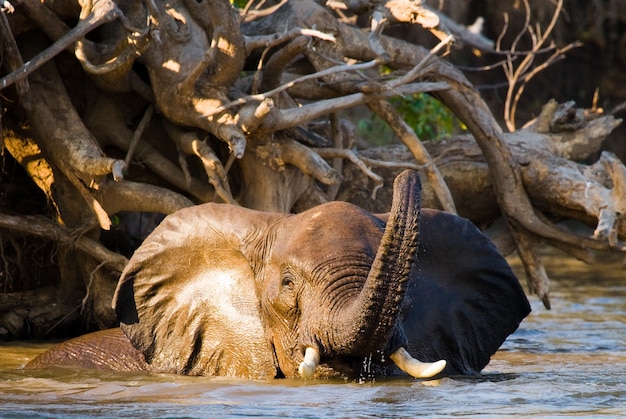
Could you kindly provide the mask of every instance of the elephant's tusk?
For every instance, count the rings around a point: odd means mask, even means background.
[[[312,377],[320,361],[320,356],[319,351],[315,348],[311,347],[307,347],[305,351],[304,360],[299,366],[298,370],[301,376],[306,379]]]
[[[424,363],[412,357],[405,348],[401,347],[393,353],[390,357],[393,362],[403,371],[416,378],[429,378],[434,376],[441,372],[446,367],[446,360],[441,360],[431,363]]]

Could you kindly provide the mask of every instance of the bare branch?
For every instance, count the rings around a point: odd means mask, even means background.
[[[0,12],[0,50],[6,58],[6,61],[9,69],[14,70],[23,66],[22,58],[19,49],[11,31],[7,17],[4,12]],[[30,108],[32,99],[31,98],[29,85],[27,79],[17,81],[17,91],[21,102],[26,109]]]
[[[384,12],[378,8],[372,14],[369,38],[369,45],[376,55],[380,62],[385,63],[389,62],[390,58],[389,54],[384,49],[380,41],[380,35],[389,22]]]
[[[338,66],[334,67],[298,78],[282,85],[268,92],[261,94],[251,95],[243,97],[225,104],[213,110],[208,116],[212,116],[220,113],[237,106],[243,105],[252,101],[261,101],[265,99],[270,98],[292,87],[297,84],[302,83],[306,81],[324,77],[336,73],[350,71],[357,71],[372,68],[379,64],[377,60],[373,60],[365,63],[359,64]]]
[[[106,95],[100,95],[86,113],[84,118],[87,125],[102,144],[111,144],[123,151],[129,151],[134,133],[124,124],[123,109],[110,97]],[[200,182],[196,179],[186,180],[182,170],[173,163],[146,141],[138,141],[136,147],[137,158],[165,181],[190,194],[202,202],[210,202],[214,196],[214,191],[204,182]],[[102,114],[106,114],[109,118],[101,118]]]
[[[180,209],[194,205],[192,201],[180,194],[165,188],[144,183],[125,181],[120,182],[109,182],[101,187],[98,191],[93,193],[109,215],[113,215],[123,211],[136,212],[157,212],[163,214],[170,214]]]
[[[93,178],[86,181],[88,185],[94,177],[110,174],[116,159],[106,157],[89,131],[85,127],[75,109],[59,75],[54,66],[50,65],[45,73],[39,72],[30,77],[33,88],[33,106],[30,112],[31,123],[37,128],[41,140],[45,142],[45,149],[52,154],[57,162],[61,161],[66,162],[72,167],[66,175],[75,177],[75,171]],[[52,130],[53,125],[56,129]]]
[[[311,149],[293,140],[288,140],[279,143],[280,153],[280,158],[286,163],[291,164],[299,168],[303,173],[311,176],[323,183],[329,185],[335,184],[341,180],[341,174],[332,169],[321,157],[320,155]]]
[[[247,36],[244,38],[245,42],[245,47],[248,54],[255,49],[260,48],[266,48],[264,49],[272,48],[301,36],[316,38],[326,41],[332,42],[336,41],[335,37],[331,34],[326,33],[312,29],[300,28],[295,28],[285,33],[278,33],[269,35]]]
[[[222,164],[213,151],[205,142],[200,140],[196,133],[183,130],[169,123],[164,125],[169,136],[174,142],[182,153],[198,157],[202,163],[208,178],[209,183],[215,188],[216,193],[223,201],[234,205],[238,205],[232,196],[226,177],[226,172]]]
[[[427,150],[424,147],[415,133],[405,121],[400,116],[393,106],[386,101],[373,101],[367,104],[373,110],[393,129],[413,154],[418,164],[422,165],[423,169],[426,173],[429,180],[444,210],[456,214],[457,212],[455,204],[450,192],[442,176]]]
[[[257,74],[262,74],[261,88],[264,90],[270,90],[279,86],[285,69],[289,63],[291,61],[299,54],[303,52],[307,46],[311,38],[302,36],[296,38],[278,51],[274,53],[263,69],[263,71],[258,71]],[[257,92],[256,83],[253,87],[252,92]]]
[[[551,305],[549,297],[550,283],[540,256],[537,250],[537,246],[536,241],[532,239],[526,234],[515,234],[518,254],[523,263],[527,276],[529,291],[537,295],[546,309],[550,309]]]
[[[124,161],[125,167],[129,166],[138,143],[147,125],[152,117],[154,111],[154,107],[151,103],[144,113],[144,114],[134,133]]]
[[[508,83],[507,93],[504,104],[504,119],[507,129],[512,132],[516,129],[515,116],[518,104],[528,82],[536,75],[563,57],[565,53],[574,48],[581,46],[582,44],[578,42],[571,43],[561,48],[550,47],[549,50],[555,49],[550,56],[541,64],[533,68],[532,64],[537,55],[541,52],[544,44],[548,40],[551,33],[562,10],[563,0],[558,0],[556,7],[551,20],[543,35],[537,36],[530,26],[530,7],[527,0],[524,3],[526,14],[524,26],[513,42],[510,51],[515,52],[517,45],[524,33],[528,33],[531,37],[532,45],[531,51],[525,54],[523,59],[515,67],[513,63],[513,54],[507,54],[507,60],[504,70]]]
[[[344,129],[341,118],[337,113],[330,114],[331,135],[333,146],[337,149],[352,148],[346,146],[349,139],[344,137]],[[340,188],[340,183],[338,183],[329,186],[326,193],[326,196],[329,201],[335,200]],[[338,156],[336,156],[331,159],[332,168],[338,173],[343,173],[343,159]],[[326,157],[321,154],[319,149],[317,149],[318,154],[323,157]]]
[[[57,241],[63,244],[75,246],[99,261],[108,263],[106,264],[120,273],[129,261],[124,257],[109,250],[98,242],[82,235],[75,238],[71,231],[55,223],[43,218],[30,216],[13,216],[4,214],[0,214],[0,228],[16,231],[20,231],[24,233]]]
[[[564,58],[564,54],[570,50],[582,46],[582,43],[578,42],[574,42],[562,48],[558,48],[554,53],[541,64],[533,68],[523,75],[517,76],[517,72],[513,77],[517,77],[517,80],[513,79],[508,82],[513,84],[509,86],[519,85],[513,97],[509,106],[505,106],[505,112],[508,108],[508,113],[507,126],[511,131],[515,130],[515,116],[518,104],[529,82],[533,77],[553,64],[557,61]]]
[[[242,107],[237,115],[237,123],[245,133],[251,133],[256,131],[270,113],[274,107],[273,99],[267,98],[260,102],[252,102]]]
[[[289,0],[281,0],[280,2],[265,9],[259,10],[253,10],[255,11],[249,10],[254,3],[254,1],[247,2],[246,6],[242,13],[245,23],[262,17],[267,16],[273,13],[285,4]]]
[[[118,19],[122,14],[113,1],[109,0],[100,0],[99,4],[101,5],[97,13],[92,13],[85,19],[80,21],[76,26],[57,41],[51,46],[28,61],[20,68],[0,79],[0,90],[5,88],[20,80],[24,79],[30,74],[52,59],[79,39],[98,27],[104,24]]]
[[[398,87],[393,90],[377,92],[372,94],[356,93],[334,99],[322,100],[296,108],[277,111],[272,112],[264,121],[260,126],[260,130],[272,131],[294,127],[316,119],[321,116],[356,106],[380,98],[386,98],[401,95],[408,95],[423,92],[430,92],[448,89],[447,83],[431,83],[425,82],[423,83],[416,83]]]
[[[453,36],[449,35],[441,40],[435,47],[431,49],[425,57],[416,65],[402,77],[392,80],[386,84],[391,88],[396,88],[402,85],[412,82],[421,76],[421,72],[430,61],[434,57],[435,57],[442,48],[450,44],[453,40]]]
[[[348,149],[336,148],[318,148],[314,150],[322,157],[330,159],[331,158],[338,158],[347,159],[356,165],[366,176],[374,181],[374,186],[371,195],[372,199],[376,199],[376,193],[383,185],[383,178],[369,169],[362,158],[358,156],[352,151]]]

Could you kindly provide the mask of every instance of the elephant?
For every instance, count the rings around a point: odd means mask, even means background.
[[[215,375],[257,379],[292,377],[313,378],[409,375],[418,378],[479,373],[489,362],[491,357],[530,312],[530,305],[516,276],[490,239],[468,220],[443,211],[420,208],[420,184],[417,172],[408,169],[396,177],[390,213],[376,215],[348,202],[329,202],[297,214],[267,213],[223,203],[205,203],[168,215],[133,254],[117,285],[112,303],[121,327],[72,340],[32,361],[27,367],[68,363],[115,369],[137,369],[191,375]],[[95,361],[83,358],[89,354]]]

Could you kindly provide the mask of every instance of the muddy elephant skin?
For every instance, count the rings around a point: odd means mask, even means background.
[[[94,337],[99,352],[111,354],[111,369],[138,369],[192,375],[220,375],[256,379],[279,377],[360,377],[366,357],[369,361],[368,374],[405,374],[424,379],[439,374],[473,374],[482,370],[499,347],[531,310],[517,277],[489,239],[467,220],[444,212],[419,208],[419,178],[415,172],[405,171],[396,178],[391,213],[377,216],[346,202],[330,202],[299,214],[264,213],[230,205],[209,203],[185,209],[166,217],[134,254],[119,281],[113,303],[124,335],[115,329]],[[70,363],[71,340],[49,357],[57,363]],[[119,348],[142,355],[146,362],[121,363],[112,361],[121,355]],[[118,343],[126,336],[132,345]],[[106,367],[107,361],[98,361],[99,367]],[[34,360],[33,365],[51,364]]]

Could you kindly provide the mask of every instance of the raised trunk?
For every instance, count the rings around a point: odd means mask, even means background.
[[[420,184],[417,172],[406,170],[395,179],[391,212],[375,259],[363,289],[359,296],[336,322],[336,351],[361,356],[366,356],[384,348],[393,332],[399,310],[405,294],[411,270],[416,259],[418,245],[420,198]]]

